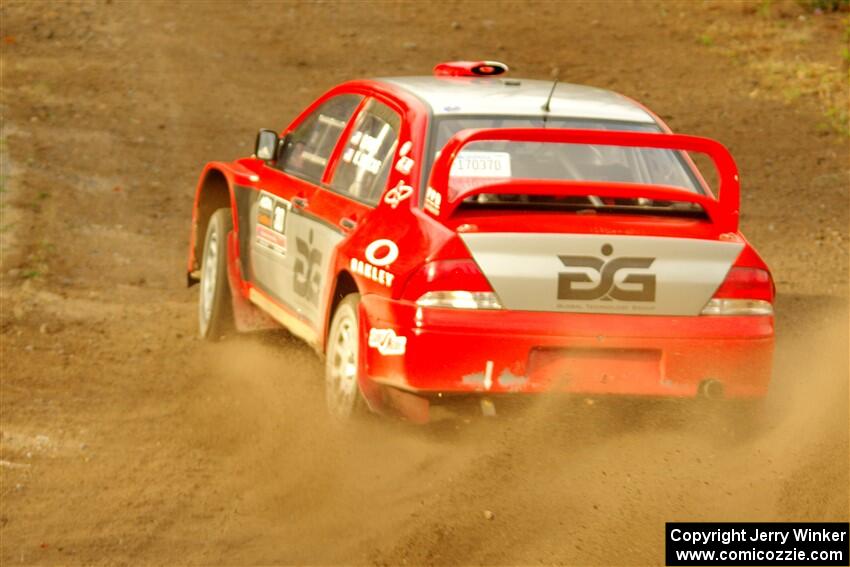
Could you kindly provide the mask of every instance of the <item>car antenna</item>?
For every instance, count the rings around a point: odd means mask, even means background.
[[[554,81],[547,98],[545,102],[541,108],[544,112],[543,118],[543,122],[544,128],[550,111],[550,106],[553,95],[559,81],[557,77]]]

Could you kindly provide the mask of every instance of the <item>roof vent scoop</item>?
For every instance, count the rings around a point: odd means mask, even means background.
[[[440,77],[463,77],[486,76],[497,76],[506,73],[509,69],[507,65],[503,63],[495,61],[454,61],[440,63],[435,66],[433,70],[434,75]]]

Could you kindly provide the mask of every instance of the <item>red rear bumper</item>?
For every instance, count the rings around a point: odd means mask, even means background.
[[[705,316],[687,317],[458,310],[417,308],[414,304],[368,295],[361,302],[362,389],[369,399],[377,394],[376,383],[420,394],[537,392],[553,390],[593,395],[600,394],[676,397],[696,397],[701,384],[711,380],[721,383],[724,397],[734,398],[765,396],[771,373],[774,333],[773,316]],[[404,354],[381,354],[377,348],[367,346],[371,328],[390,329],[407,340]]]

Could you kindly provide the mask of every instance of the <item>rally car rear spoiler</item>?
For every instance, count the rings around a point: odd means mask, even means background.
[[[429,182],[429,190],[441,194],[438,216],[448,219],[465,198],[478,194],[520,194],[562,196],[597,196],[603,198],[643,198],[657,200],[694,203],[702,207],[711,222],[723,232],[736,232],[738,227],[740,199],[738,170],[733,158],[723,145],[711,139],[695,136],[675,134],[593,130],[540,128],[503,128],[499,129],[468,129],[460,131],[449,140],[435,161]],[[465,145],[481,141],[504,141],[584,144],[664,149],[701,153],[710,157],[716,167],[719,179],[718,197],[714,198],[707,186],[708,195],[701,195],[671,186],[633,183],[563,180],[512,179],[467,189],[459,189],[448,184],[452,164]]]

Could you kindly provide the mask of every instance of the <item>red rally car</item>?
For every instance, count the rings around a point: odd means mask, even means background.
[[[201,175],[194,202],[188,265],[188,284],[200,282],[200,335],[213,341],[231,330],[246,331],[281,325],[325,355],[327,404],[331,415],[345,419],[361,408],[402,414],[414,421],[427,421],[431,404],[462,394],[477,396],[491,405],[501,397],[555,390],[591,396],[605,394],[681,398],[757,398],[765,396],[770,378],[774,337],[774,283],[765,263],[739,231],[739,181],[735,162],[723,145],[705,138],[675,134],[646,107],[615,93],[585,86],[504,77],[505,65],[487,61],[442,63],[428,76],[350,81],[327,91],[281,132],[260,130],[253,157],[207,164]],[[716,171],[717,187],[709,186],[691,159],[691,154],[708,155]]]

